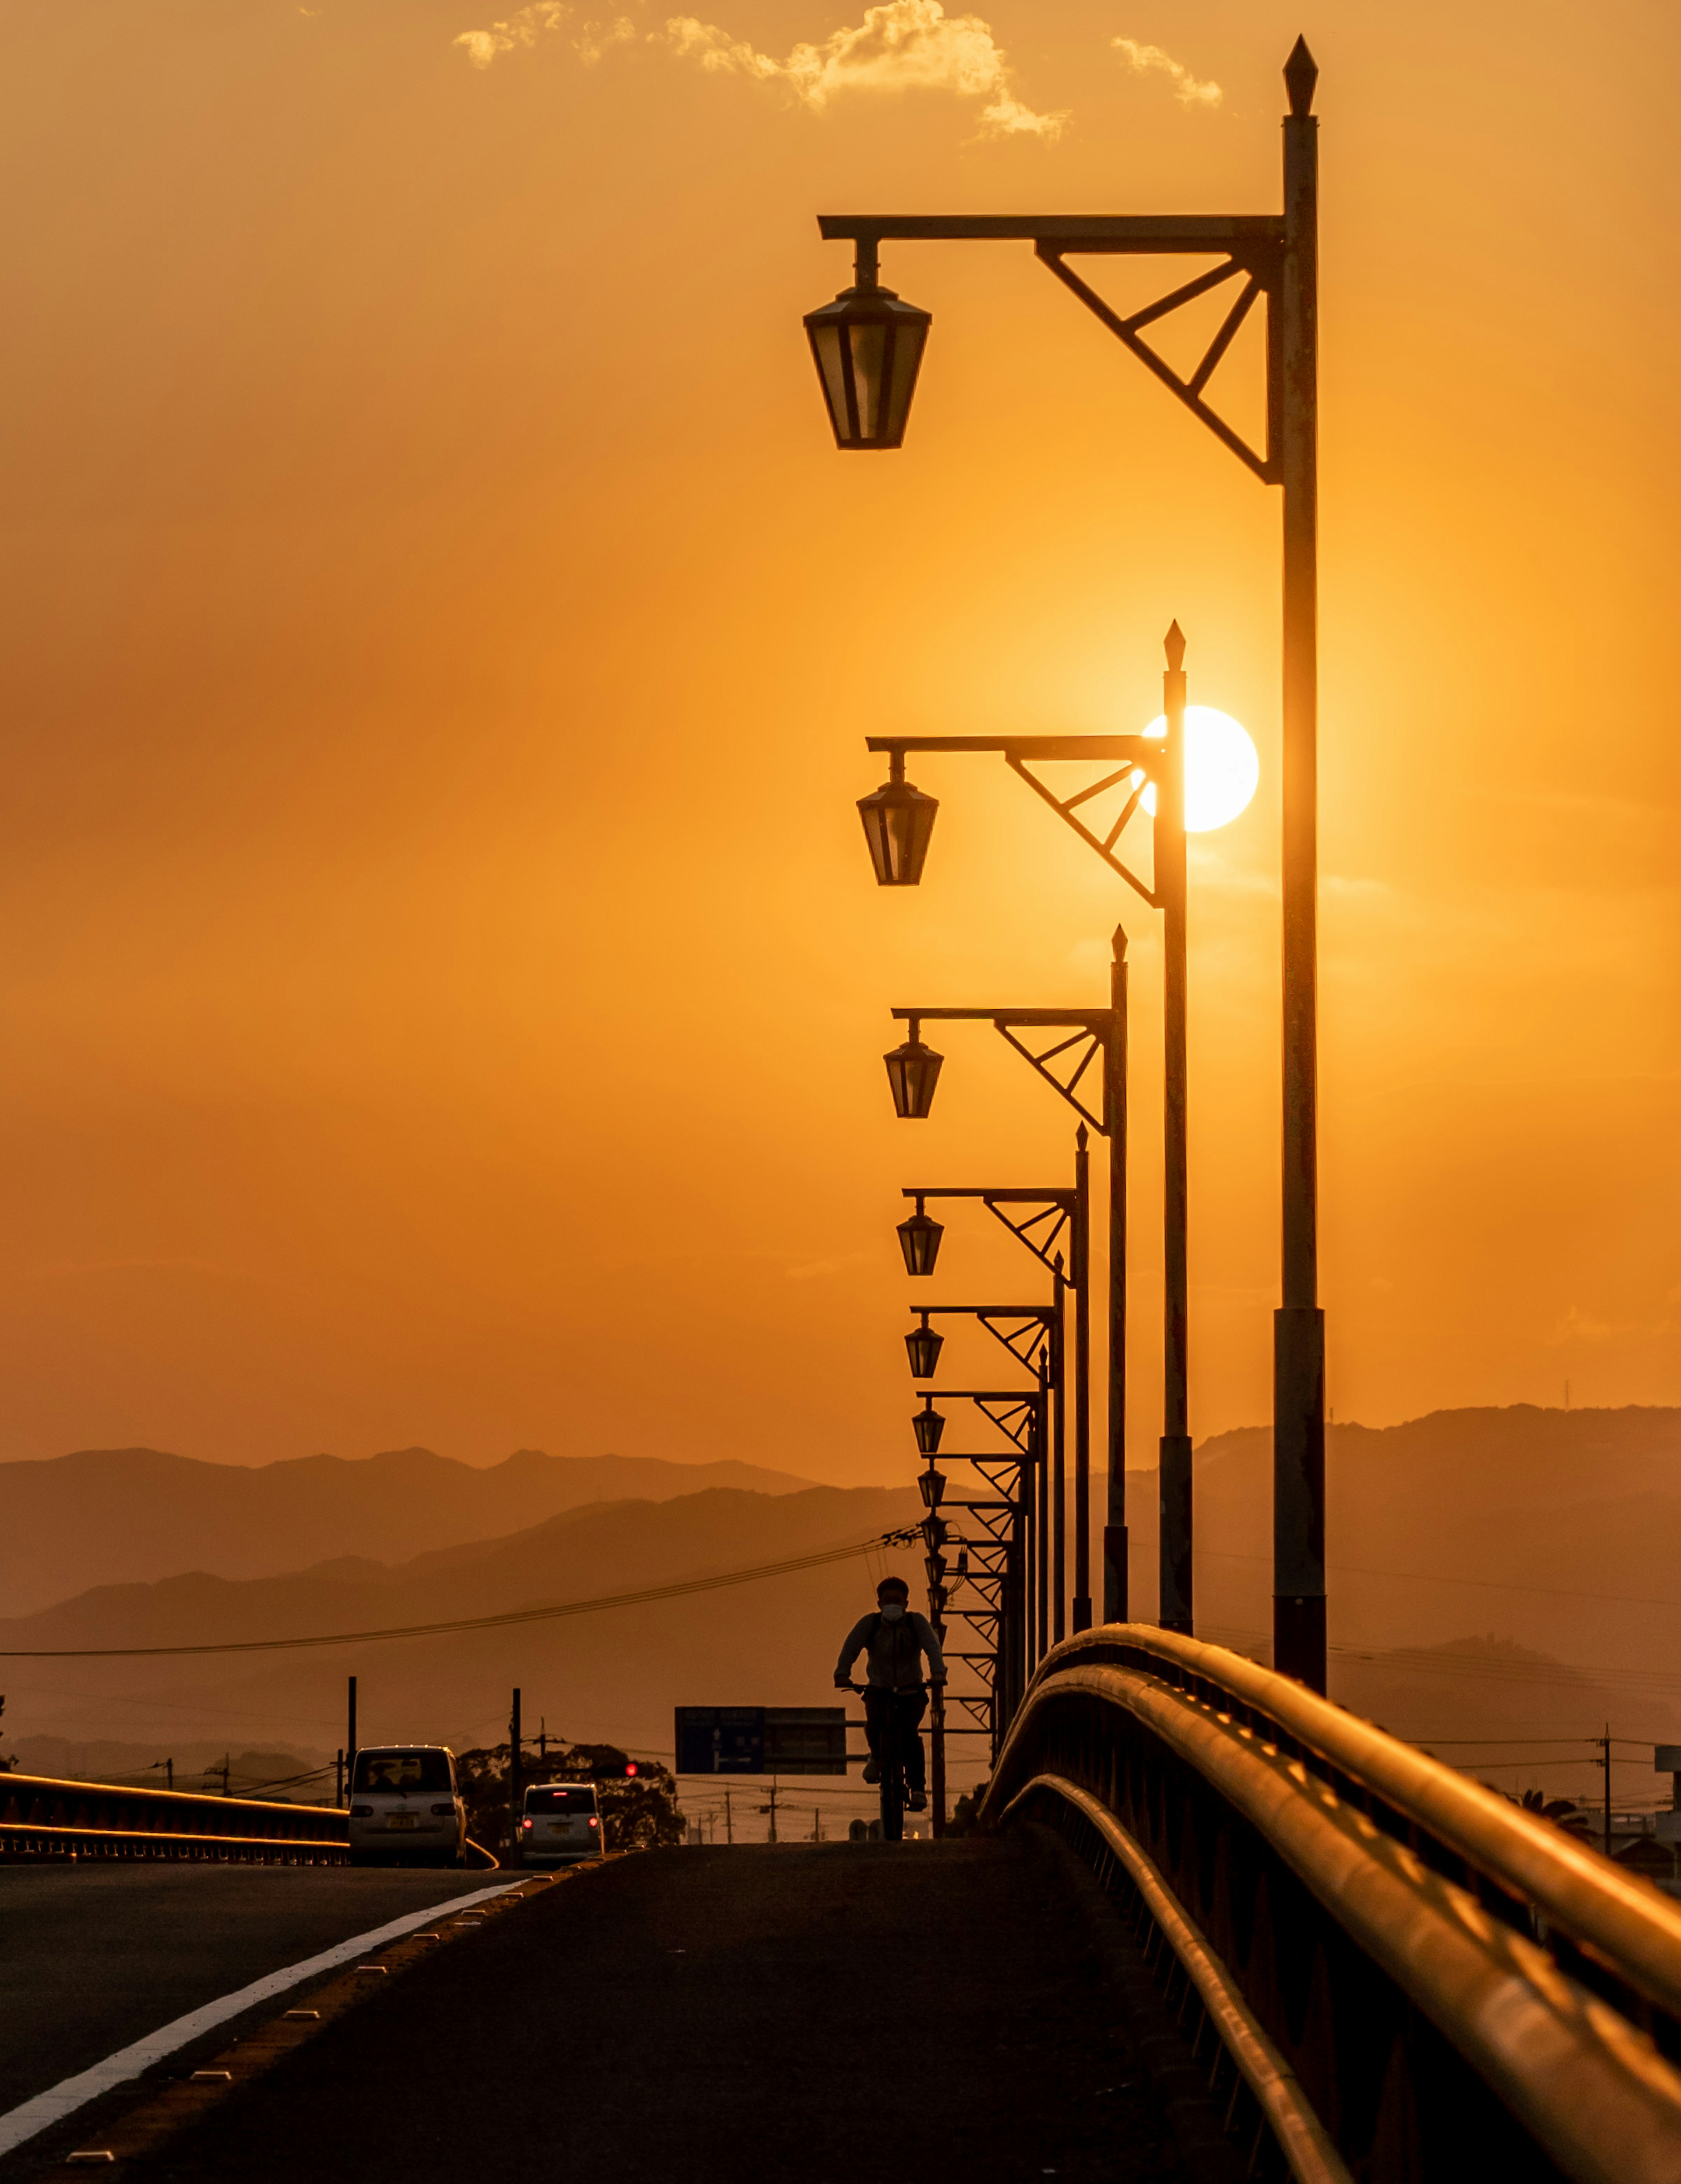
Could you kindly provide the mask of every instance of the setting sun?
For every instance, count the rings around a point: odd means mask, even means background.
[[[1253,799],[1259,777],[1259,758],[1251,738],[1237,721],[1217,709],[1192,705],[1186,707],[1186,827],[1189,833],[1215,830],[1240,816]],[[1142,732],[1148,738],[1159,740],[1166,737],[1166,718],[1160,715]],[[1153,784],[1142,799],[1142,808],[1153,817],[1157,808]]]

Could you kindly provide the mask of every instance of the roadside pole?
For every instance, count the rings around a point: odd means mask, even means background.
[[[510,1730],[509,1797],[509,1823],[508,1837],[511,1851],[517,1851],[520,1830],[522,1729],[521,1725],[522,1695],[520,1686],[512,1690]]]

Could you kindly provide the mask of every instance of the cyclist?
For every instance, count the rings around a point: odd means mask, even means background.
[[[943,1685],[947,1674],[939,1641],[928,1621],[908,1608],[909,1586],[903,1579],[889,1575],[878,1585],[878,1609],[861,1618],[845,1641],[835,1670],[835,1683],[837,1689],[851,1689],[851,1668],[861,1652],[868,1657],[867,1682],[863,1695],[870,1757],[863,1770],[865,1782],[879,1782],[882,1734],[892,1721],[903,1766],[908,1811],[926,1810],[924,1751],[918,1726],[928,1703],[919,1663],[927,1658],[927,1685]]]

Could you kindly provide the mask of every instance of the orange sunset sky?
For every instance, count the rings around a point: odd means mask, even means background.
[[[1654,3],[1274,6],[1270,0],[988,0],[980,15],[817,0],[707,0],[718,16],[427,0],[11,0],[0,23],[4,276],[3,1381],[0,1457],[140,1443],[237,1462],[420,1443],[478,1462],[518,1447],[748,1459],[849,1484],[910,1475],[899,1184],[1059,1180],[1069,1146],[1064,1112],[983,1030],[954,1030],[934,1119],[896,1124],[881,1067],[892,1002],[1102,1002],[1115,920],[1134,936],[1134,1463],[1159,1431],[1159,947],[1153,921],[995,761],[917,766],[943,809],[919,894],[874,889],[852,802],[882,777],[865,734],[1136,730],[1159,709],[1162,632],[1182,622],[1192,697],[1247,723],[1264,768],[1249,812],[1191,852],[1192,1423],[1198,1436],[1267,1417],[1277,1257],[1277,494],[1254,482],[1017,246],[889,246],[883,277],[935,318],[905,451],[868,461],[834,452],[799,320],[851,277],[818,210],[1275,210],[1283,59],[1301,30],[1319,59],[1322,163],[1321,935],[1323,1287],[1335,1415],[1377,1424],[1459,1404],[1681,1402],[1676,830],[1681,766],[1675,597],[1678,14]],[[1019,1254],[954,1216],[937,1293],[1035,1295]],[[1215,384],[1235,418],[1258,415],[1258,354],[1246,336]],[[1093,276],[1129,301],[1159,272]]]

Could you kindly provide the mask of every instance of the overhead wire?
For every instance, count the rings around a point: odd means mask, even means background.
[[[864,1540],[771,1563],[617,1595],[419,1624],[292,1637],[166,1646],[64,1648],[0,1649],[0,1659],[135,1658],[251,1653],[379,1642],[517,1626],[686,1596],[809,1569],[869,1554],[891,1544],[907,1542],[916,1536],[915,1528],[902,1528]]]

